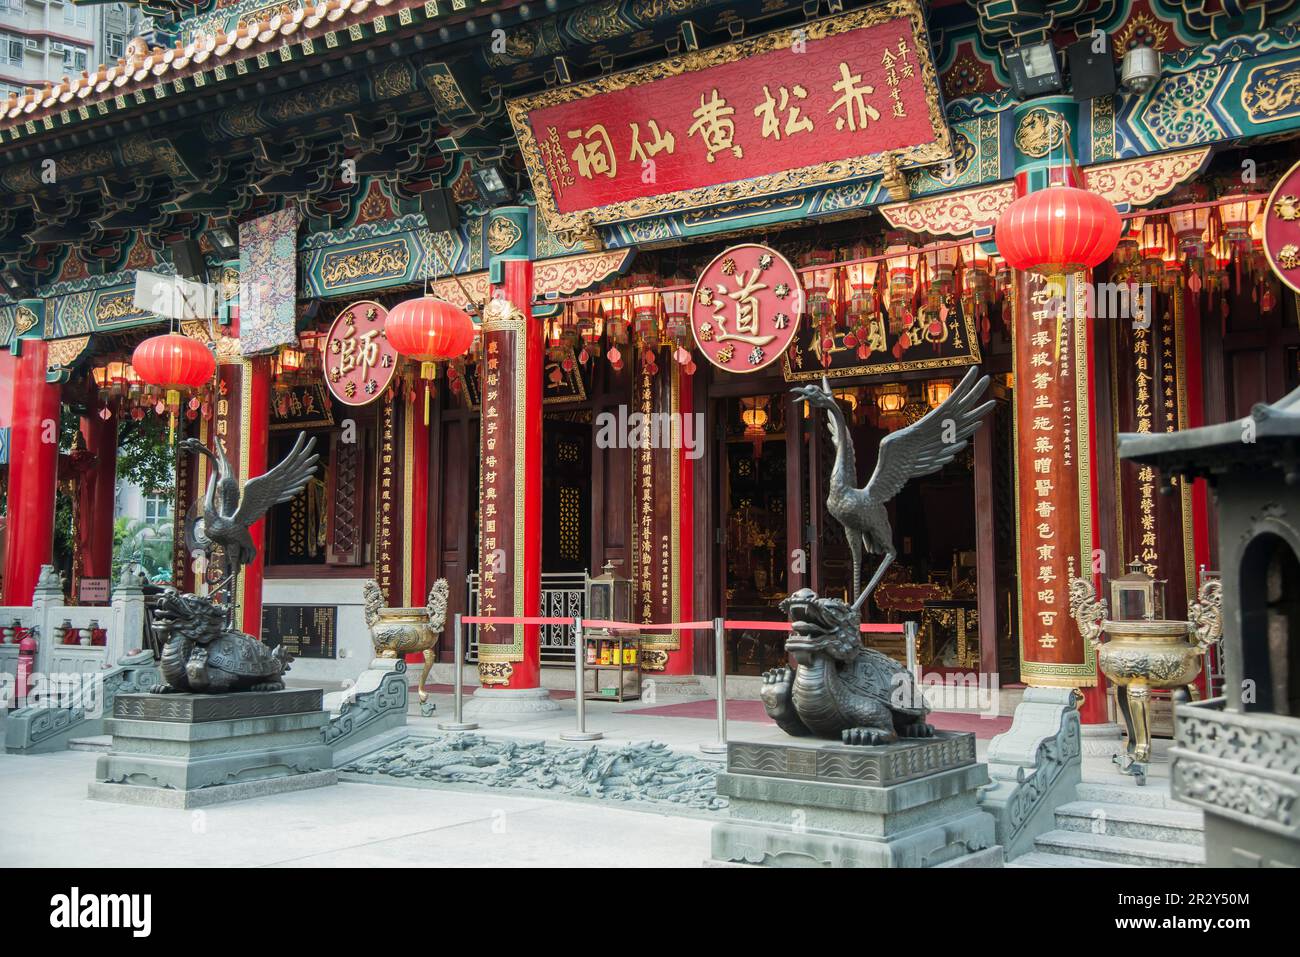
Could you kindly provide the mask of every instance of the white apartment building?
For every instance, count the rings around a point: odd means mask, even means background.
[[[144,31],[144,18],[135,6],[122,3],[96,4],[74,4],[65,0],[0,0],[0,99],[5,99],[11,91],[21,94],[26,87],[38,87],[46,81],[55,82],[64,75],[77,76],[83,70],[94,70],[100,63],[113,62],[124,53],[127,41]]]

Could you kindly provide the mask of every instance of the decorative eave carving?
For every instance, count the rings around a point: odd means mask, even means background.
[[[955,236],[964,236],[981,227],[991,227],[1014,198],[1013,187],[1010,181],[960,192],[939,194],[907,202],[886,204],[880,207],[881,213],[892,227],[920,233]],[[1117,205],[1144,206],[1167,194],[1197,174],[1209,158],[1211,147],[1206,147],[1097,165],[1084,169],[1084,175],[1088,188]]]
[[[631,248],[626,248],[537,261],[534,266],[534,293],[539,299],[549,295],[560,296],[571,295],[624,271],[635,251]],[[464,308],[471,304],[466,299],[466,292],[480,305],[488,300],[490,293],[487,271],[481,271],[455,278],[445,278],[430,284],[433,295]]]

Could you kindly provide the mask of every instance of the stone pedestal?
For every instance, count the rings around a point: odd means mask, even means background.
[[[939,732],[935,738],[870,747],[793,740],[788,744],[729,743],[726,771],[718,775],[717,792],[730,799],[729,820],[713,826],[712,849],[714,862],[781,867],[930,867],[960,861],[995,845],[995,820],[978,807],[978,790],[989,781],[986,767],[975,763],[975,736],[969,733]],[[1001,862],[1000,853],[979,859]]]
[[[526,719],[561,710],[559,703],[551,698],[546,688],[501,689],[480,687],[464,705],[463,713],[465,718]]]
[[[91,799],[165,807],[187,808],[332,784],[337,780],[332,764],[332,749],[322,741],[322,729],[329,721],[320,689],[288,689],[275,692],[253,692],[212,695],[174,694],[123,694],[114,699],[113,717],[103,723],[113,739],[111,751],[99,758],[89,793]]]

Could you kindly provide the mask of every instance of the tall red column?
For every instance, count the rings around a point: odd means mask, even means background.
[[[267,466],[270,402],[270,360],[265,356],[245,361],[242,373],[243,402],[241,406],[242,432],[241,443],[242,459],[240,473],[242,482],[266,472]],[[240,611],[243,630],[256,638],[261,635],[265,536],[265,516],[249,528],[256,551],[256,558],[242,569],[240,584],[242,598]]]
[[[15,347],[18,353],[14,365],[7,536],[3,589],[4,604],[12,606],[30,605],[42,564],[52,563],[56,477],[58,461],[61,386],[46,382],[48,346],[41,338],[20,339]],[[34,306],[43,311],[43,303],[23,303],[20,307],[36,312]]]
[[[692,618],[693,578],[692,548],[693,459],[705,439],[692,414],[691,381],[678,363],[669,356],[652,376],[643,362],[639,361],[634,408],[650,422],[667,421],[670,432],[655,437],[656,428],[646,427],[644,447],[634,449],[634,522],[636,541],[633,620],[645,623],[678,622]],[[669,632],[648,631],[642,638],[642,671],[647,674],[683,675],[693,673],[693,635],[689,631]],[[688,437],[693,448],[685,448]]]
[[[117,437],[117,414],[111,406],[107,407],[112,414],[106,419],[99,414],[105,406],[93,403],[81,422],[81,432],[87,452],[93,457],[92,465],[79,482],[77,503],[78,517],[77,525],[80,575],[84,578],[111,578],[116,473]]]
[[[405,429],[409,437],[407,447],[411,460],[411,484],[406,499],[411,503],[407,515],[409,538],[409,592],[405,601],[408,606],[419,606],[426,600],[430,584],[427,571],[427,559],[429,496],[429,442],[430,424],[425,419],[424,410],[433,397],[429,395],[435,383],[418,378],[414,402],[406,410]]]
[[[1095,653],[1084,641],[1069,613],[1070,576],[1094,577],[1097,500],[1095,444],[1095,411],[1092,407],[1092,321],[1088,314],[1087,272],[1054,278],[1020,271],[1015,276],[1013,350],[1018,582],[1022,681],[1031,686],[1079,689],[1082,694],[1081,721],[1092,724],[1105,722],[1105,685],[1100,687]],[[1078,150],[1066,140],[1078,129],[1078,107],[1069,97],[1055,96],[1025,102],[1015,109],[1016,120],[1028,131],[1037,116],[1047,115],[1046,146],[1037,146],[1028,135],[1017,138],[1015,193],[1017,198],[1060,182],[1082,187],[1082,175],[1064,159]]]
[[[480,469],[479,614],[489,616],[533,617],[539,613],[541,594],[541,489],[543,325],[531,317],[533,264],[521,258],[499,263],[500,281],[484,311]],[[540,687],[540,634],[537,625],[484,625],[479,627],[479,679],[485,687],[518,690]]]

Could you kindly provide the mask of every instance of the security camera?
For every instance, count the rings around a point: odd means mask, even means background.
[[[1121,70],[1121,81],[1125,89],[1134,94],[1141,95],[1150,91],[1161,76],[1160,58],[1158,52],[1147,46],[1137,46],[1127,52],[1123,58]]]

